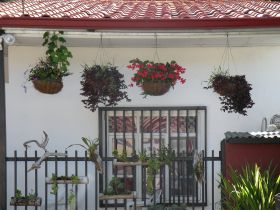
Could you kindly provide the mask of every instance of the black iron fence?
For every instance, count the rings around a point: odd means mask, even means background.
[[[69,209],[81,210],[94,209],[93,206],[97,206],[95,201],[97,188],[95,186],[96,182],[95,177],[95,169],[93,164],[87,159],[87,152],[79,156],[77,151],[75,151],[74,156],[56,157],[49,157],[42,161],[39,169],[28,171],[36,161],[40,158],[36,151],[32,154],[25,152],[24,157],[18,157],[16,150],[13,157],[6,157],[7,169],[7,209],[44,209],[48,210]],[[30,202],[26,204],[23,199],[20,203],[12,203],[12,197],[20,198],[19,191],[20,189],[22,196],[29,198],[33,196],[40,198],[40,202],[36,203]],[[75,182],[75,177],[76,177],[82,181]],[[56,177],[58,181],[54,181]]]
[[[50,210],[69,209],[82,210],[114,207],[115,210],[119,207],[126,209],[135,209],[139,206],[147,206],[159,203],[169,206],[173,204],[182,205],[186,205],[186,209],[219,209],[220,194],[217,181],[219,177],[221,161],[221,157],[212,151],[211,155],[203,158],[203,179],[197,181],[193,168],[193,161],[192,157],[185,155],[178,155],[170,167],[165,166],[161,167],[160,171],[155,177],[153,182],[154,194],[148,196],[147,189],[147,166],[143,165],[131,166],[123,166],[122,174],[114,174],[114,158],[109,158],[103,159],[103,166],[111,167],[112,173],[104,173],[98,177],[93,163],[88,160],[86,152],[80,156],[76,150],[74,156],[58,157],[52,157],[42,161],[40,169],[36,169],[29,172],[28,171],[34,162],[39,160],[39,155],[36,150],[33,154],[25,152],[24,157],[18,157],[16,150],[13,157],[6,157],[7,169],[7,209],[43,209]],[[104,197],[103,193],[113,175],[119,176],[124,182],[125,186],[132,191],[131,197]],[[24,206],[10,205],[11,198],[17,196],[16,191],[21,189],[23,196],[28,196],[31,192],[33,188],[34,195],[42,199],[40,205],[35,204]],[[56,185],[51,182],[53,175],[56,177],[69,177],[73,175],[86,180],[78,184],[74,182],[62,182],[58,186],[56,194],[51,194]],[[122,170],[118,169],[118,173]]]

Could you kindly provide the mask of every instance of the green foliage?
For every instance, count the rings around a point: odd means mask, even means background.
[[[274,170],[268,169],[262,172],[259,166],[255,165],[254,167],[247,166],[243,169],[241,174],[236,171],[231,170],[230,175],[230,180],[224,177],[221,177],[221,188],[224,198],[222,202],[226,209],[235,210],[248,210],[246,209],[255,210],[275,210],[275,200],[274,196],[280,192],[280,176],[276,177],[274,175],[275,168]]]
[[[157,154],[155,153],[151,155],[147,162],[148,166],[147,167],[147,172],[148,176],[147,177],[147,190],[148,194],[153,194],[154,190],[154,179],[155,175],[159,172],[160,167],[167,165],[170,167],[175,158],[175,154],[170,146],[166,147],[165,146],[161,146],[159,149]]]
[[[171,146],[166,147],[166,146],[163,145],[159,148],[158,153],[158,157],[159,161],[169,166],[170,167],[172,162],[175,158],[175,154],[172,150]]]
[[[205,88],[214,88],[214,91],[217,85],[218,87],[218,84],[216,83],[222,82],[220,81],[224,79],[222,78],[229,78],[230,76],[229,71],[227,70],[222,69],[222,68],[220,65],[218,68],[214,68],[214,70],[211,74],[208,81],[208,87]]]
[[[21,191],[22,190],[16,189],[15,198],[17,201],[21,200],[25,200],[34,201],[38,198],[37,197],[36,195],[33,191],[32,189],[31,192],[26,196],[23,195]]]
[[[114,150],[113,152],[113,156],[117,159],[117,161],[121,162],[125,162],[129,160],[128,159],[127,153],[128,152],[124,151],[121,153],[118,152],[118,150]]]
[[[68,68],[70,64],[69,62],[69,58],[72,58],[72,54],[65,45],[64,45],[66,41],[63,37],[63,33],[62,31],[50,33],[48,31],[44,33],[43,37],[44,41],[42,45],[47,47],[46,54],[46,58],[45,60],[41,59],[37,65],[30,70],[28,80],[30,81],[38,79],[43,80],[60,80],[65,76],[69,75]]]
[[[119,72],[115,66],[109,64],[102,66],[100,65],[84,66],[84,70],[82,75],[82,79],[81,83],[82,87],[81,91],[82,91],[81,95],[87,98],[81,101],[85,104],[85,107],[89,109],[93,112],[102,104],[106,106],[117,106],[118,102],[124,99],[129,102],[130,100],[125,89],[127,89],[124,79],[124,75]]]
[[[52,174],[51,180],[52,182],[51,187],[51,191],[50,193],[55,195],[56,193],[57,195],[58,190],[58,186],[57,181],[60,180],[66,181],[71,180],[72,185],[75,184],[79,184],[80,180],[78,176],[74,175],[69,176],[71,177],[65,176],[59,176],[59,177],[54,174]]]
[[[130,192],[125,192],[125,188],[124,183],[120,178],[116,177],[112,177],[111,181],[110,181],[108,189],[103,193],[106,195],[111,195],[126,194]]]
[[[53,173],[51,179],[53,183],[51,185],[51,192],[50,193],[54,195],[57,194],[58,188],[57,180],[57,176],[54,174]]]
[[[99,143],[99,139],[90,140],[89,138],[83,137],[82,136],[82,140],[86,146],[86,148],[88,152],[88,154],[91,160],[93,160],[94,156],[96,155],[96,151],[98,147]]]
[[[142,162],[147,162],[148,160],[147,151],[145,150],[141,152],[139,152],[139,160]]]
[[[73,189],[71,189],[69,190],[68,203],[70,207],[70,210],[75,210],[75,207],[76,197],[74,192]]]

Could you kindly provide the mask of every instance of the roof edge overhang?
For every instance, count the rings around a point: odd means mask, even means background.
[[[231,18],[209,19],[139,19],[100,19],[78,18],[56,18],[42,17],[38,18],[28,17],[2,17],[0,20],[0,27],[21,28],[44,28],[79,29],[102,30],[172,30],[176,30],[189,29],[196,30],[229,29],[245,29],[268,28],[280,28],[280,17],[270,18]]]

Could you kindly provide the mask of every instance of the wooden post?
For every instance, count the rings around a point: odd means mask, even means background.
[[[0,38],[0,210],[6,210],[6,180],[7,182],[6,175],[6,118],[5,89],[4,60],[4,48],[2,38]]]

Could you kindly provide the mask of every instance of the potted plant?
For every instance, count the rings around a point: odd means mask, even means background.
[[[100,173],[102,173],[103,170],[102,161],[97,151],[97,150],[99,143],[99,139],[97,138],[93,140],[90,139],[85,137],[82,137],[82,141],[84,142],[85,146],[81,144],[72,144],[66,148],[66,150],[71,147],[74,146],[80,146],[87,150],[88,156],[91,161],[95,164],[96,170]]]
[[[101,200],[122,199],[133,199],[134,197],[134,196],[131,191],[127,190],[126,185],[122,179],[114,176],[111,180],[108,187],[104,192],[104,195],[102,195],[98,198]]]
[[[15,206],[41,206],[42,200],[39,196],[38,198],[36,194],[32,192],[30,193],[26,196],[22,195],[22,194],[21,190],[17,189],[14,197],[11,198],[10,205]]]
[[[81,177],[73,175],[69,176],[58,176],[54,174],[51,175],[53,176],[49,178],[49,177],[46,178],[46,182],[47,184],[51,184],[51,194],[57,194],[58,188],[58,184],[73,184],[71,185],[78,184],[88,184],[88,178],[86,177]]]
[[[142,61],[137,58],[130,61],[131,65],[126,66],[136,72],[132,78],[132,82],[136,83],[137,86],[142,87],[144,95],[159,96],[164,94],[169,91],[170,87],[174,87],[177,81],[181,82],[183,84],[187,81],[181,77],[184,72],[185,74],[185,69],[176,63],[176,61],[167,62],[166,64],[162,63],[156,63],[152,61],[146,60]]]
[[[206,89],[212,89],[221,96],[219,98],[221,101],[222,106],[221,109],[222,111],[231,113],[233,112],[238,113],[243,115],[247,115],[247,109],[252,108],[254,102],[252,101],[250,92],[252,89],[251,84],[248,83],[244,75],[235,75],[233,76],[228,73],[228,71],[223,71],[220,66],[216,71],[213,72],[209,79]]]
[[[87,98],[81,101],[85,104],[85,107],[89,109],[93,112],[102,104],[106,106],[116,106],[120,100],[126,99],[126,101],[130,101],[126,91],[124,91],[127,87],[123,79],[124,75],[119,72],[115,66],[109,65],[95,65],[91,66],[85,65],[83,71],[81,84],[82,86],[82,91],[81,95]]]
[[[47,47],[46,54],[46,58],[41,60],[29,71],[28,80],[33,82],[34,88],[43,93],[52,94],[58,93],[62,89],[63,85],[62,80],[63,77],[69,75],[68,69],[69,63],[69,58],[72,58],[72,54],[65,45],[64,45],[66,41],[63,37],[63,31],[57,32],[49,33],[51,32],[45,32],[43,36],[44,41],[42,45]]]

